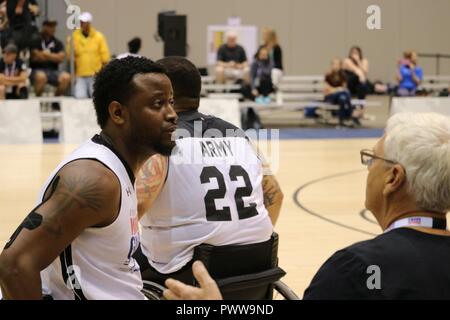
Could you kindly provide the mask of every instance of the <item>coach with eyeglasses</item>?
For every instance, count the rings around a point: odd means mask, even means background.
[[[384,233],[373,239],[357,243],[337,252],[326,261],[314,277],[309,287],[304,294],[305,300],[319,300],[342,299],[348,300],[365,299],[450,299],[450,233],[447,229],[446,214],[450,207],[450,118],[435,113],[399,113],[389,119],[385,134],[377,143],[372,150],[361,150],[361,162],[368,167],[365,205],[374,215]],[[165,291],[165,297],[172,299],[200,299],[221,297],[216,286],[200,263],[195,263],[194,272],[203,288],[193,288],[172,280],[165,282],[169,289]]]

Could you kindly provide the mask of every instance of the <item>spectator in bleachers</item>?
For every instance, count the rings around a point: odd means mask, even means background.
[[[59,65],[64,61],[65,57],[64,47],[61,41],[55,37],[55,33],[57,24],[56,20],[47,19],[43,22],[40,37],[35,40],[30,46],[31,52],[31,61],[30,66],[32,69],[31,80],[34,86],[34,89],[36,96],[41,96],[47,83],[57,88],[55,95],[57,96],[65,94],[70,84],[70,75],[66,72],[59,72]]]
[[[28,99],[27,80],[28,76],[26,67],[23,61],[18,56],[18,48],[13,44],[8,44],[3,51],[3,56],[0,60],[0,100],[9,99]]]
[[[36,0],[7,0],[6,2],[8,22],[9,23],[8,38],[8,42],[13,42],[17,45],[19,52],[21,52],[29,48],[30,43],[37,34],[37,29],[35,23],[36,16],[39,16],[39,7]]]
[[[343,67],[347,80],[347,87],[352,97],[355,97],[360,100],[365,100],[367,95],[373,90],[373,86],[368,79],[369,65],[368,59],[364,58],[363,53],[361,48],[357,46],[353,46],[349,51],[349,55],[345,60],[344,58]],[[353,119],[358,119],[364,116],[364,105],[357,105],[355,108],[354,113],[357,116]]]
[[[361,48],[357,46],[355,46],[350,49],[349,55],[345,60],[344,58],[343,66],[347,79],[347,85],[349,90],[351,94],[359,99],[364,100],[369,92],[370,90],[370,84],[368,80],[369,64],[368,60],[364,57]]]
[[[397,72],[397,78],[399,85],[398,84],[397,94],[400,96],[414,96],[416,93],[418,87],[421,83],[423,79],[423,72],[422,68],[418,65],[416,52],[412,51],[408,51],[404,53],[403,58],[399,63],[399,66]]]
[[[251,81],[252,93],[256,98],[256,102],[263,103],[270,103],[270,99],[268,96],[273,92],[272,73],[273,65],[270,59],[268,49],[265,47],[260,47],[256,55],[251,67]]]
[[[129,56],[138,57],[140,57],[139,52],[141,48],[142,42],[141,38],[137,37],[135,37],[128,42],[128,51],[127,53],[119,54],[121,55],[117,56],[117,59],[121,59]]]
[[[6,0],[0,0],[0,42],[1,48],[5,47],[7,43],[8,29],[8,22],[7,13]]]
[[[226,43],[219,48],[217,56],[216,77],[216,81],[219,83],[225,83],[226,80],[230,79],[238,81],[242,81],[248,85],[250,82],[250,72],[247,60],[245,49],[237,43],[237,33],[229,31],[226,35]]]
[[[332,62],[331,70],[325,76],[325,87],[324,89],[325,101],[339,106],[338,116],[339,120],[339,127],[345,126],[344,121],[348,119],[352,118],[355,125],[360,125],[359,119],[354,114],[354,109],[351,103],[351,95],[348,89],[347,84],[347,79],[344,71],[342,67],[342,61],[336,57]]]
[[[86,11],[79,16],[80,24],[80,29],[76,30],[73,34],[76,82],[74,95],[77,99],[92,98],[94,76],[110,59],[110,54],[107,42],[103,34],[95,29],[92,25],[93,18],[91,14]],[[67,53],[70,58],[70,41],[67,46]]]
[[[273,29],[269,28],[265,28],[263,32],[263,37],[264,43],[260,48],[264,46],[268,49],[270,59],[273,66],[272,71],[272,76],[271,74],[273,84],[276,88],[280,82],[283,75],[283,61],[282,50],[278,42],[277,35]]]

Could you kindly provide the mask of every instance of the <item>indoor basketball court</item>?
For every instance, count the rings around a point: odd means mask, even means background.
[[[388,118],[406,111],[421,113],[433,112],[450,117],[450,43],[447,39],[450,31],[450,1],[446,0],[372,0],[232,0],[228,1],[166,0],[70,0],[25,0],[26,9],[1,4],[0,20],[14,24],[11,14],[29,17],[30,38],[42,36],[42,49],[39,41],[26,43],[26,36],[2,30],[3,65],[8,66],[7,55],[13,55],[24,66],[13,83],[0,81],[6,99],[0,102],[0,247],[4,247],[16,229],[39,202],[39,191],[56,167],[83,142],[100,132],[92,100],[92,82],[102,66],[116,59],[148,58],[154,61],[171,56],[182,56],[194,63],[201,75],[200,112],[220,118],[244,130],[250,130],[270,145],[268,154],[263,150],[284,195],[281,211],[274,231],[279,235],[278,264],[288,274],[281,280],[301,298],[318,270],[335,252],[358,242],[372,239],[384,233],[371,211],[365,208],[368,166],[361,164],[360,150],[371,150],[383,136]],[[246,58],[238,61],[228,58],[234,54],[236,43]],[[80,58],[88,41],[95,41],[86,58]],[[44,64],[40,51],[55,55]],[[1,73],[16,72],[17,60],[13,69],[0,68]],[[27,88],[26,98],[10,96],[24,94],[23,87]],[[99,67],[89,74],[94,63]]]
[[[279,220],[275,230],[280,236],[280,265],[288,272],[285,281],[292,289],[300,294],[305,290],[315,273],[327,258],[336,251],[358,241],[366,240],[382,232],[370,213],[363,215],[365,182],[367,171],[361,164],[359,153],[360,149],[371,148],[375,143],[376,139],[361,139],[339,140],[285,140],[280,143],[281,158],[279,171],[277,175],[285,197]],[[77,146],[74,145],[47,144],[29,146],[1,145],[2,161],[1,174],[3,183],[1,189],[1,210],[3,214],[0,234],[2,246],[6,243],[13,231],[35,204],[40,187],[59,162]]]

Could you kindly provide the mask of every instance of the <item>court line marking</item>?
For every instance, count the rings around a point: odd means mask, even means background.
[[[368,213],[372,213],[368,210],[366,209],[362,209],[359,214],[361,217],[363,219],[370,223],[378,225],[378,222],[370,217],[374,217],[373,216],[372,214],[369,218]]]
[[[305,207],[299,200],[299,196],[301,191],[307,187],[316,183],[335,178],[348,175],[362,172],[367,169],[357,169],[359,170],[354,170],[323,177],[310,181],[304,184],[297,189],[293,195],[293,200],[296,205],[301,209],[307,213],[320,219],[333,224],[340,227],[357,232],[372,236],[377,236],[377,234],[373,233],[354,227],[347,225],[326,217],[323,215],[313,211]]]

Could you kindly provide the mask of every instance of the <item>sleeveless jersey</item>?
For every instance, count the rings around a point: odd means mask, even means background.
[[[193,256],[193,248],[201,244],[209,244],[217,246],[233,244],[240,245],[262,242],[269,239],[273,231],[273,227],[264,204],[262,187],[263,173],[262,163],[242,130],[218,118],[203,115],[197,112],[185,112],[179,114],[179,126],[175,150],[169,158],[168,173],[164,186],[151,208],[141,219],[141,244],[143,252],[148,258],[149,264],[159,272],[165,274],[176,272],[189,262]]]
[[[82,159],[91,159],[100,162],[111,170],[117,177],[120,183],[121,191],[120,211],[115,221],[107,227],[85,229],[41,274],[44,294],[49,294],[55,299],[100,299],[104,300],[121,299],[145,299],[141,292],[142,282],[139,266],[132,256],[139,245],[139,233],[136,198],[133,173],[126,162],[98,135],[80,146],[60,164],[50,176],[42,189],[38,203],[42,202],[46,191],[62,167],[71,162]]]

